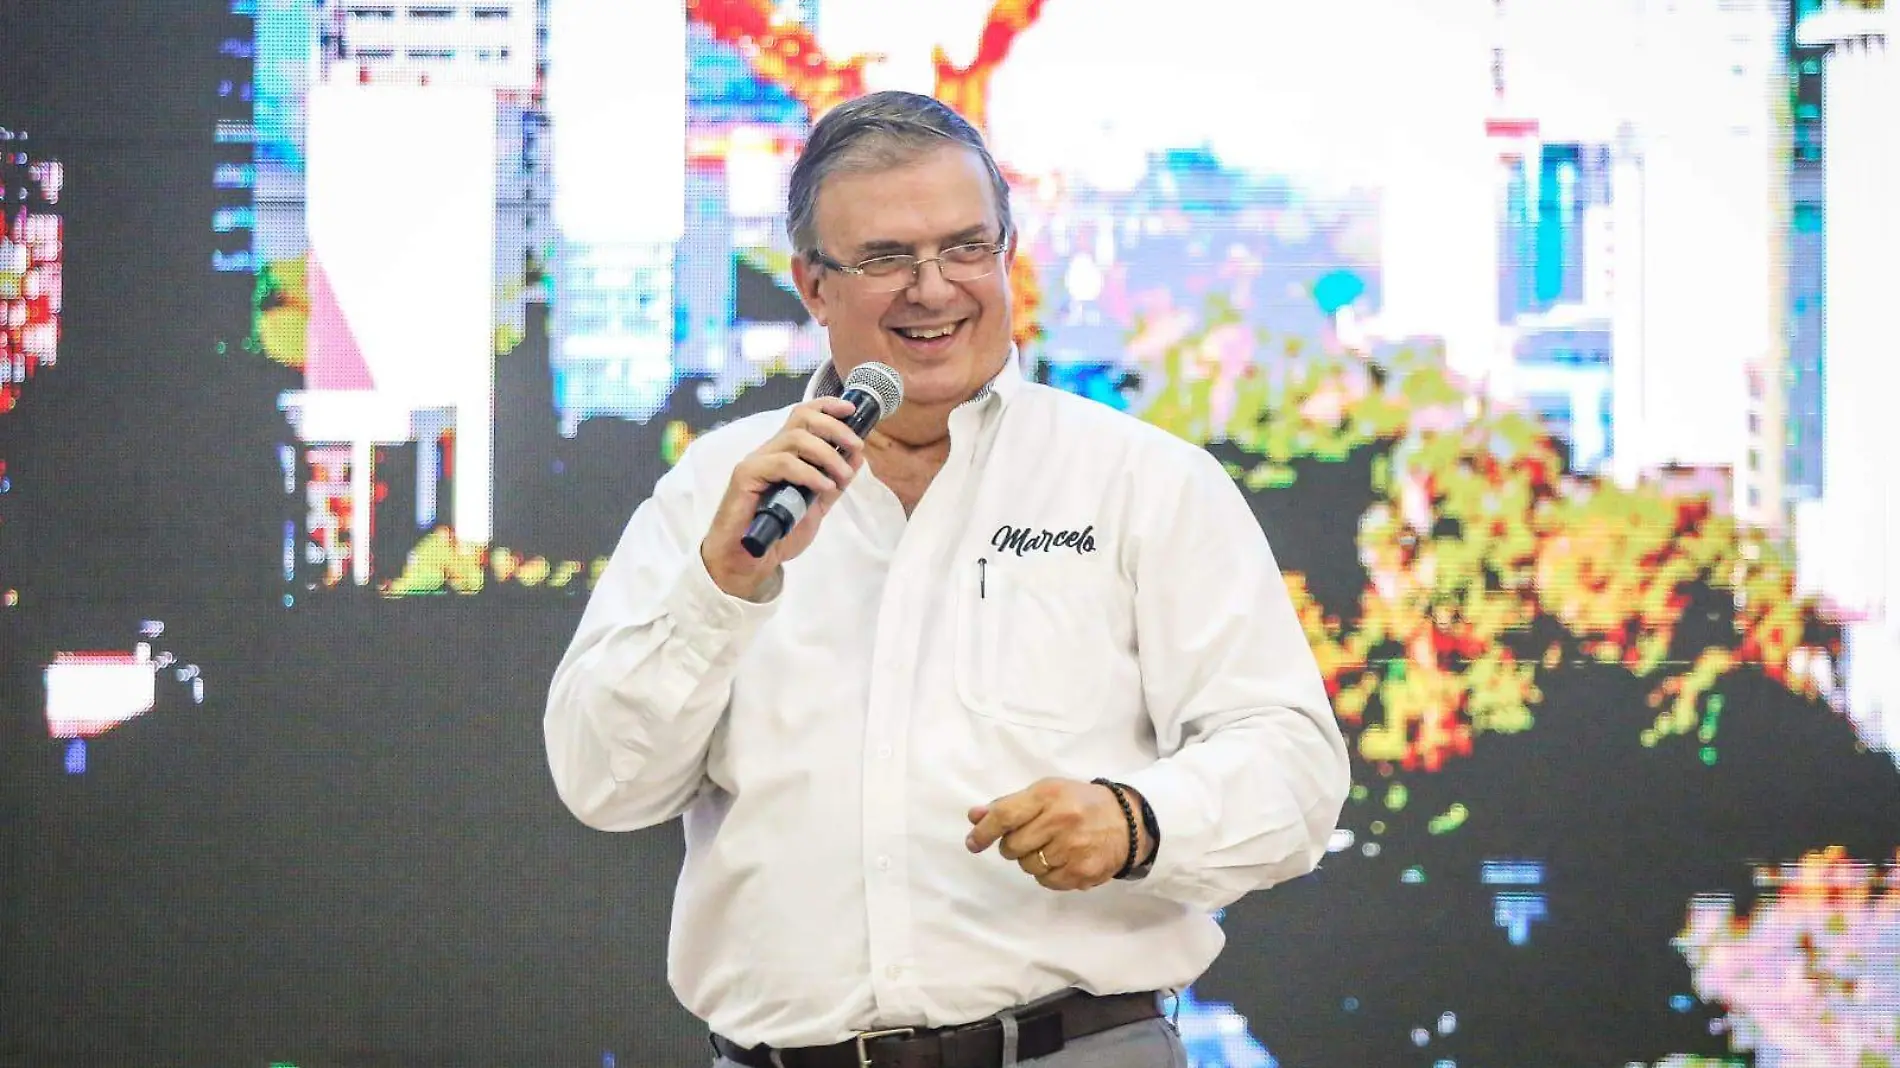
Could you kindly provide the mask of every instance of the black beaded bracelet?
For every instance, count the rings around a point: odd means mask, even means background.
[[[1121,787],[1117,783],[1105,778],[1096,778],[1091,781],[1095,784],[1107,787],[1116,799],[1124,814],[1128,835],[1128,848],[1127,859],[1113,878],[1121,879],[1127,876],[1134,868],[1138,861],[1139,844],[1138,827],[1135,814]]]

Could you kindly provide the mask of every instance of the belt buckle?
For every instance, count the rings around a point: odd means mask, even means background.
[[[917,1033],[914,1027],[895,1028],[862,1032],[856,1034],[854,1042],[860,1068],[872,1068],[872,1062],[866,1046],[867,1041],[879,1038],[901,1036],[913,1036]]]

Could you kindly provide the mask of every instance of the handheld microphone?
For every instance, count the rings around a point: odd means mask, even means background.
[[[861,440],[881,420],[895,413],[903,402],[903,384],[897,373],[885,364],[871,362],[859,365],[846,378],[841,398],[853,405],[853,412],[842,420]],[[741,544],[752,557],[760,558],[804,517],[814,496],[813,491],[802,485],[781,481],[770,485],[761,496],[753,519],[741,539]]]

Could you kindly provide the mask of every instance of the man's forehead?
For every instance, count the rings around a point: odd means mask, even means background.
[[[837,248],[906,247],[954,239],[977,240],[994,237],[999,224],[986,172],[973,154],[953,150],[929,155],[913,163],[874,170],[840,172],[830,177],[820,190],[816,212],[821,238]]]
[[[908,227],[867,230],[860,234],[847,237],[849,249],[861,254],[875,255],[880,253],[909,252],[921,246],[933,245],[940,248],[961,244],[996,239],[998,226],[992,221],[980,221],[952,229],[936,229],[920,234]]]

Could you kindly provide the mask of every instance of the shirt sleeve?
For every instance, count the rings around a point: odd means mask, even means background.
[[[1142,538],[1136,563],[1136,634],[1144,694],[1156,732],[1161,759],[1124,777],[1152,806],[1162,840],[1149,876],[1132,884],[1144,892],[1215,911],[1245,894],[1311,872],[1323,857],[1350,788],[1349,754],[1313,655],[1266,537],[1237,487],[1215,458],[1198,448],[1168,506],[1149,510],[1163,519]]]
[[[754,633],[774,611],[783,576],[774,576],[757,603],[725,594],[708,575],[698,549],[709,509],[696,508],[692,448],[659,480],[651,497],[638,507],[596,585],[577,630],[553,676],[543,723],[550,769],[558,795],[580,821],[600,830],[633,830],[664,822],[682,813],[704,786],[708,747],[728,705],[739,659]]]

